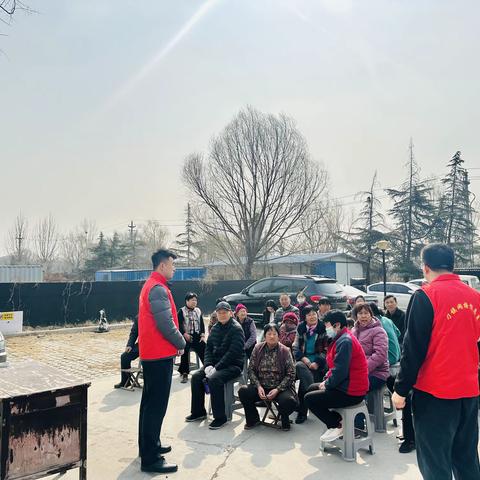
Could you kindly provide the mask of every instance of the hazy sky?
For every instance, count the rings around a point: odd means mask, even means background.
[[[19,11],[10,27],[0,23],[0,64],[0,171],[2,200],[0,204],[0,253],[5,233],[20,209],[32,221],[51,212],[64,230],[73,227],[84,217],[96,219],[101,230],[126,230],[127,222],[156,218],[169,225],[181,225],[187,197],[180,178],[181,161],[191,152],[205,150],[212,135],[219,132],[238,110],[248,104],[267,112],[293,115],[309,143],[312,156],[329,168],[333,195],[350,204],[356,191],[367,188],[376,168],[383,188],[398,185],[405,176],[403,165],[408,157],[408,142],[412,135],[417,159],[425,175],[442,175],[446,161],[460,149],[473,178],[471,187],[480,199],[479,84],[480,33],[478,27],[480,4],[477,0],[209,0],[121,0],[24,0],[39,13],[26,15]]]

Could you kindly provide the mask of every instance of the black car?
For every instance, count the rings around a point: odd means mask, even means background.
[[[279,298],[282,293],[288,293],[292,299],[292,304],[296,304],[296,296],[298,292],[303,290],[306,297],[309,302],[312,295],[317,295],[323,298],[328,298],[332,304],[332,309],[339,309],[343,311],[347,310],[347,298],[342,286],[333,279],[320,276],[310,275],[280,275],[262,279],[255,282],[244,289],[239,293],[227,295],[225,298],[234,309],[237,304],[244,304],[247,308],[250,316],[257,321],[261,319],[265,306],[266,300],[274,300],[279,306]]]

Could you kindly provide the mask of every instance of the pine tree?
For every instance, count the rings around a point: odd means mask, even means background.
[[[468,171],[463,167],[464,161],[461,157],[461,152],[457,151],[450,161],[448,162],[449,172],[441,181],[444,188],[439,207],[438,214],[438,219],[439,227],[437,232],[438,240],[450,245],[455,250],[458,264],[465,266],[473,263],[474,244],[476,239],[476,233],[473,218],[474,210],[472,204]]]
[[[367,285],[371,283],[371,279],[375,252],[376,252],[375,244],[380,240],[386,236],[380,229],[383,223],[384,218],[380,211],[380,203],[375,192],[378,186],[377,179],[377,173],[375,172],[370,189],[359,194],[363,201],[363,206],[354,224],[353,233],[350,234],[345,243],[346,249],[355,256],[364,260],[366,264],[366,281]]]
[[[398,272],[406,281],[419,274],[418,259],[421,249],[425,243],[427,238],[431,233],[434,225],[435,209],[432,199],[432,188],[424,181],[420,180],[418,164],[415,160],[413,152],[413,143],[411,139],[409,148],[410,156],[408,163],[408,177],[399,189],[386,189],[388,194],[395,205],[388,211],[396,224],[391,236],[395,262],[394,271]]]
[[[186,213],[187,215],[185,223],[185,231],[177,235],[174,249],[180,259],[185,259],[187,266],[190,266],[198,260],[198,250],[201,244],[201,243],[198,239],[198,235],[194,228],[194,225],[190,203],[188,203]]]

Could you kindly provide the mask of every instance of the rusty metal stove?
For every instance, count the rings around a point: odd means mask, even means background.
[[[0,480],[26,479],[31,480],[57,473],[62,473],[73,468],[79,468],[79,480],[86,480],[87,426],[87,390],[90,385],[68,374],[62,373],[51,367],[29,360],[20,362],[12,362],[9,367],[0,369]]]

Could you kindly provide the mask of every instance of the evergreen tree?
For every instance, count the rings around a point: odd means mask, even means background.
[[[201,246],[201,242],[199,241],[197,232],[195,232],[190,203],[187,204],[187,215],[185,225],[185,231],[177,235],[176,238],[174,251],[178,256],[180,260],[186,260],[187,267],[197,262],[199,254],[198,250]]]
[[[377,173],[375,173],[369,190],[360,193],[358,198],[362,198],[363,206],[353,226],[353,232],[350,234],[345,242],[345,248],[355,256],[362,259],[366,262],[366,281],[367,285],[371,283],[372,271],[374,267],[374,256],[376,252],[375,244],[386,236],[380,229],[384,221],[384,217],[380,212],[380,203],[375,192],[378,186],[377,179]]]
[[[402,276],[405,281],[409,280],[411,276],[417,276],[419,271],[418,260],[421,249],[426,242],[427,237],[431,234],[434,225],[435,209],[432,199],[432,187],[426,182],[420,180],[418,165],[415,160],[413,152],[413,143],[411,139],[410,144],[410,157],[408,163],[408,176],[404,183],[397,189],[386,189],[388,194],[394,203],[393,207],[389,210],[389,214],[393,218],[395,226],[392,232],[391,240],[395,262],[394,270]]]
[[[450,161],[448,162],[449,172],[441,181],[444,188],[443,194],[440,201],[437,218],[438,227],[436,232],[438,241],[441,241],[451,246],[456,252],[457,263],[464,266],[473,264],[474,245],[476,238],[476,229],[473,220],[474,211],[472,205],[471,194],[469,184],[468,171],[463,167],[464,161],[461,157],[461,152],[457,151]]]

